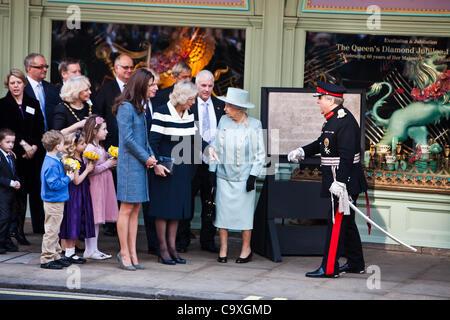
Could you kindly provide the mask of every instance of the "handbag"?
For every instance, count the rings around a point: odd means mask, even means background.
[[[170,171],[169,174],[172,175],[173,166],[174,162],[173,158],[163,156],[159,156],[158,159],[158,163],[156,163],[162,165],[165,167]]]
[[[211,220],[209,221],[213,221],[215,220],[216,212],[216,206],[215,199],[216,191],[216,187],[212,187],[211,190],[211,198],[205,200],[206,214],[207,219]]]

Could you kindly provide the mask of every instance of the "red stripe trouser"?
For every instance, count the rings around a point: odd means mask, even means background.
[[[364,268],[364,261],[361,242],[358,230],[355,221],[355,214],[352,209],[350,215],[343,215],[343,213],[338,213],[336,209],[335,216],[335,223],[333,224],[331,217],[331,211],[328,227],[323,259],[322,263],[322,267],[327,275],[338,274],[339,265],[338,260],[343,254],[347,257],[349,265],[353,268]],[[338,199],[334,197],[335,208],[338,207]],[[356,203],[357,195],[352,195],[352,198]]]

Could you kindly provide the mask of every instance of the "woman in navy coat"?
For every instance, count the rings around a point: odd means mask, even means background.
[[[154,168],[154,172],[151,176],[150,203],[151,215],[156,217],[155,221],[160,251],[159,260],[165,264],[186,263],[185,259],[180,258],[176,250],[175,241],[179,220],[189,219],[191,215],[191,183],[193,164],[193,140],[197,130],[194,121],[194,115],[188,112],[189,108],[194,104],[198,91],[195,85],[188,81],[181,81],[176,84],[167,104],[160,107],[153,113],[152,125],[150,135],[150,145],[156,156],[158,163]],[[169,171],[171,159],[174,165]]]
[[[138,224],[138,216],[141,203],[149,201],[149,196],[147,174],[147,168],[152,168],[156,162],[148,142],[146,121],[144,111],[144,106],[149,96],[152,86],[156,85],[153,74],[149,70],[141,68],[134,72],[121,95],[117,99],[112,111],[116,115],[119,132],[119,152],[117,166],[117,198],[121,203],[117,224],[117,228],[121,249],[117,256],[121,269],[133,271],[144,267],[138,263],[136,249],[136,240]]]

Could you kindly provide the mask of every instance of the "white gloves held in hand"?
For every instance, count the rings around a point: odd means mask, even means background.
[[[346,184],[342,183],[343,182],[334,181],[330,187],[329,190],[331,194],[336,196],[339,200],[338,199],[339,206],[338,210],[339,212],[344,214],[345,215],[350,215],[349,198],[346,188]],[[333,222],[334,224],[334,219]]]
[[[329,189],[330,193],[331,193],[337,197],[340,197],[345,191],[346,193],[346,186],[344,183],[336,181],[334,181],[330,187]]]
[[[292,162],[297,163],[300,161],[298,160],[303,160],[305,156],[305,152],[304,152],[303,148],[300,147],[292,151],[288,154],[288,161]]]

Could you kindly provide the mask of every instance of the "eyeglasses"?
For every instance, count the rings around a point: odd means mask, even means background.
[[[48,69],[49,67],[49,65],[45,65],[35,66],[31,65],[30,67],[38,69]]]
[[[132,70],[133,68],[133,66],[126,66],[118,65],[121,67],[126,70]]]

